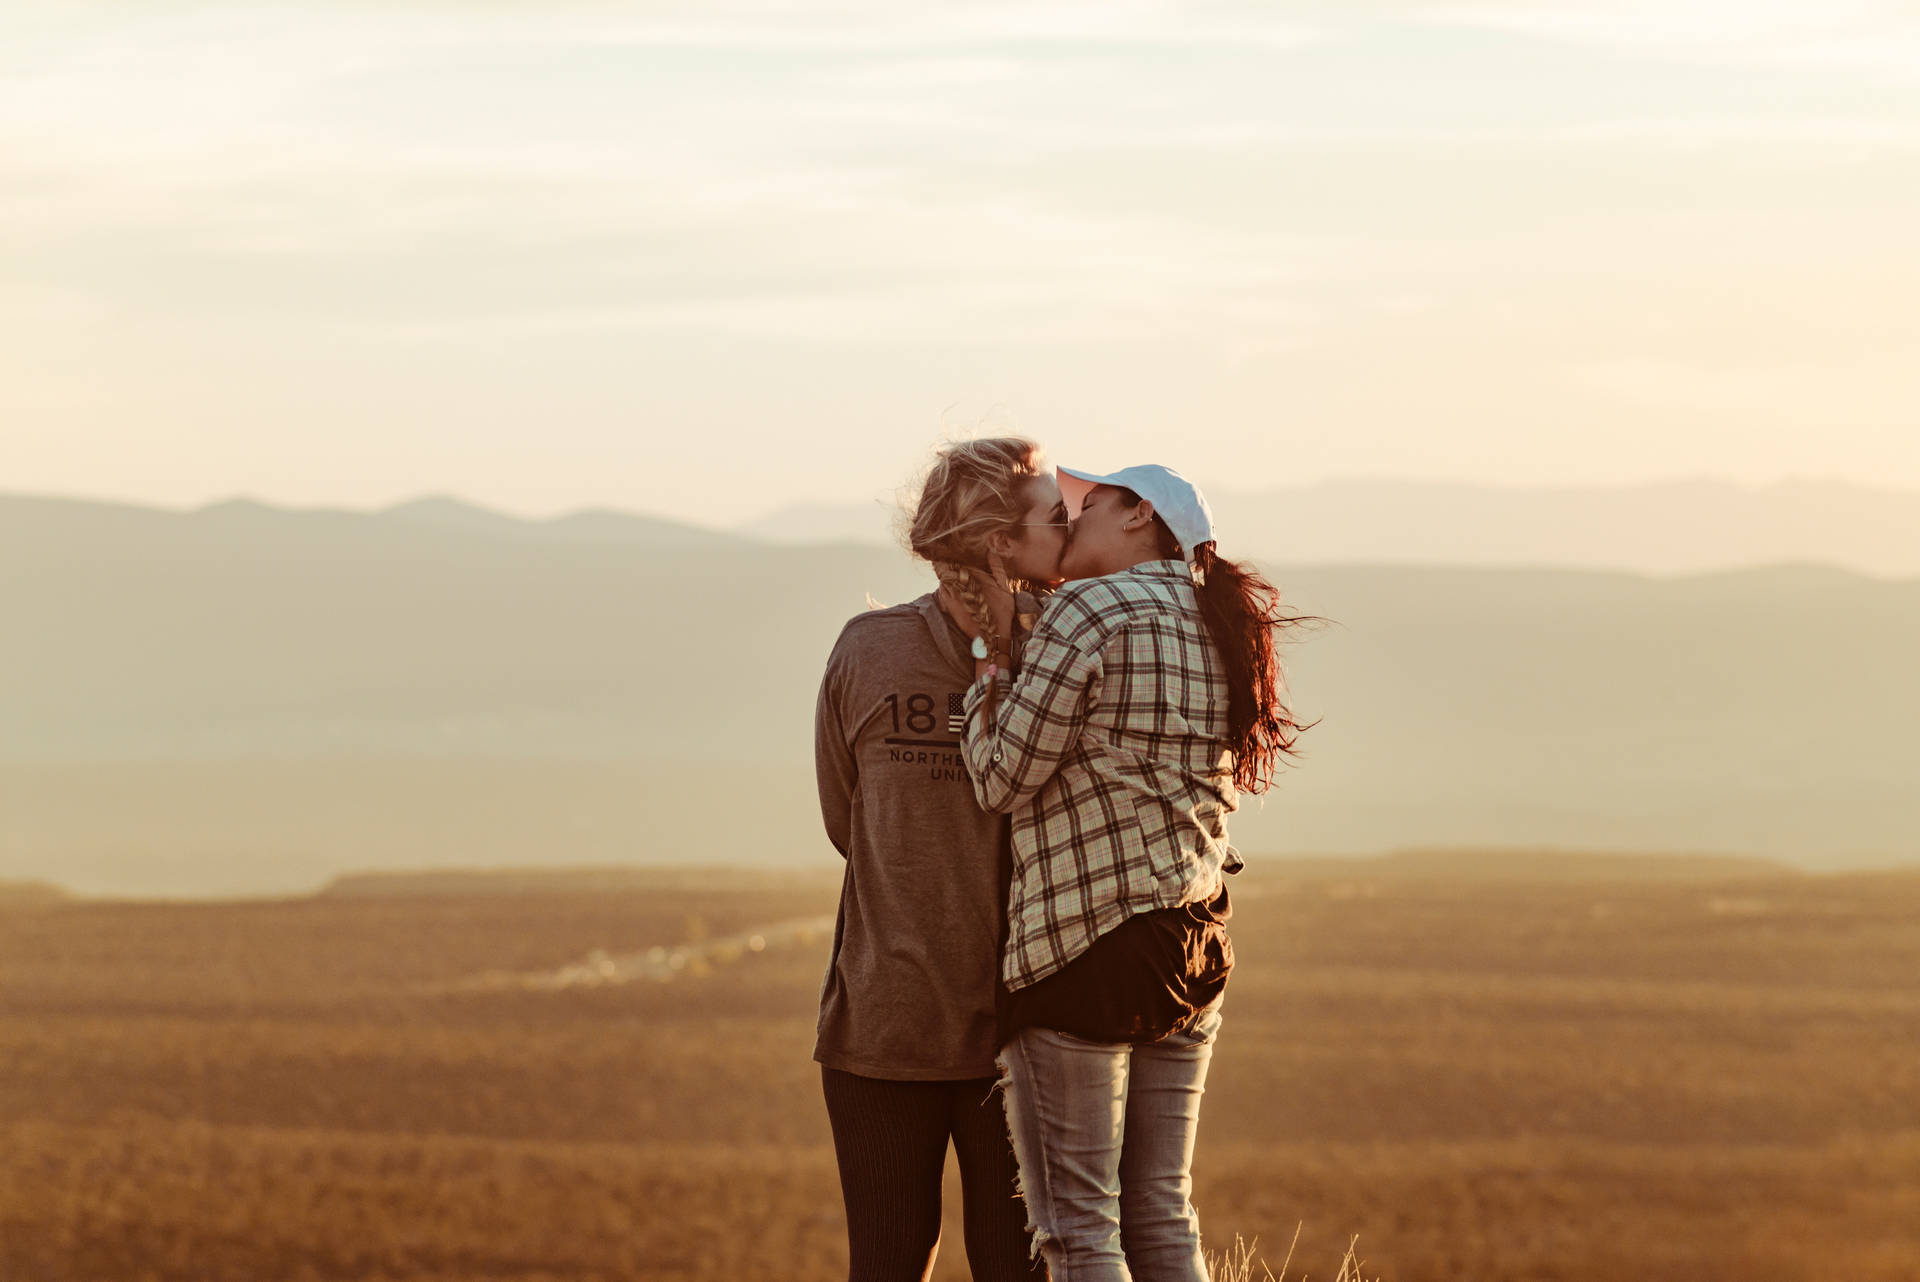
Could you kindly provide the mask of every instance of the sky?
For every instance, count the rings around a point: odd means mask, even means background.
[[[1920,489],[1920,5],[1843,0],[1542,0],[1538,3],[839,3],[326,3],[232,7],[77,1],[0,9],[0,489],[190,505],[240,494],[280,503],[370,506],[443,491],[531,516],[605,505],[724,525],[795,503],[849,503],[895,492],[946,436],[1020,430],[1078,467],[1158,461],[1240,490],[1362,476],[1567,486],[1711,475],[1751,483],[1812,476]]]

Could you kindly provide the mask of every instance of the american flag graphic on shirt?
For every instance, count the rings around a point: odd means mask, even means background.
[[[965,693],[948,693],[947,698],[947,733],[958,736],[964,732],[965,724]]]

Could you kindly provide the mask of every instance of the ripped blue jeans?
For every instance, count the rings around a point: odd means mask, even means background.
[[[1008,1123],[1035,1245],[1055,1282],[1207,1282],[1189,1176],[1201,1100],[1220,1019],[1218,1002],[1185,1030],[1155,1044],[1099,1044],[1046,1028],[1024,1028],[1001,1050]]]

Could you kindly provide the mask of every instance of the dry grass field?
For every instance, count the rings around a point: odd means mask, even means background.
[[[833,911],[836,869],[815,876],[636,874],[592,881],[370,881],[310,899],[214,904],[63,901],[36,892],[0,905],[0,1278],[7,1282],[544,1279],[837,1279],[845,1268],[839,1196],[810,1047],[825,935],[770,936],[759,950],[726,939]],[[1274,1264],[1303,1224],[1291,1274],[1328,1278],[1355,1232],[1369,1278],[1912,1282],[1920,1259],[1920,874],[1808,877],[1747,865],[1433,857],[1364,863],[1256,863],[1236,886],[1237,970],[1203,1121],[1196,1198],[1212,1241],[1257,1233]],[[626,976],[620,958],[691,943],[710,949],[628,982],[517,982],[595,957],[571,977]],[[939,1276],[966,1276],[955,1230]]]

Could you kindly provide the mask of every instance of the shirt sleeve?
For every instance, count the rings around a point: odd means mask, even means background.
[[[1023,647],[1019,676],[1000,690],[991,723],[986,715],[986,679],[977,680],[966,696],[966,717],[963,750],[978,802],[987,811],[1008,813],[1032,798],[1053,774],[1077,742],[1087,718],[1098,703],[1102,674],[1102,654],[1084,650],[1053,630],[1044,616]]]
[[[1032,634],[1033,626],[1044,606],[1045,600],[1041,595],[1030,591],[1023,591],[1015,594],[1015,620],[1012,631],[1009,658],[1013,670],[1016,674],[1022,669],[1024,650],[1028,639]]]
[[[846,736],[841,707],[844,685],[838,661],[840,657],[837,646],[822,681],[816,705],[815,726],[815,755],[816,777],[822,817],[829,840],[844,858],[849,856],[852,816],[852,800],[858,780],[857,759]]]

